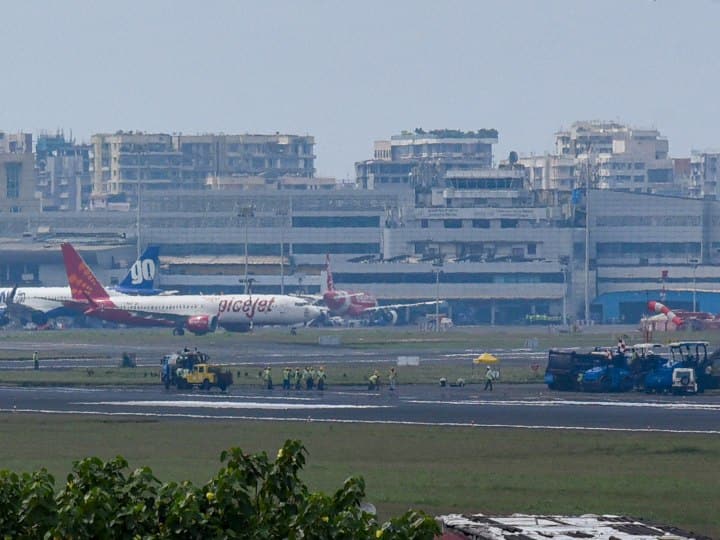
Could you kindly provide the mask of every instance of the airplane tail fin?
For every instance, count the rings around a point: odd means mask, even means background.
[[[63,243],[61,246],[68,280],[71,290],[72,299],[80,302],[87,303],[96,300],[108,298],[108,294],[86,263],[70,243]]]
[[[326,254],[326,263],[327,285],[327,291],[334,291],[334,284],[331,270],[330,265],[330,258],[329,254]]]
[[[159,264],[159,246],[148,246],[144,253],[133,263],[124,279],[120,282],[116,288],[118,291],[128,293],[140,293],[152,291],[154,287],[154,282]]]

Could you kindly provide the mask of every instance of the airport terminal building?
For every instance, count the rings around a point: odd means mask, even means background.
[[[638,320],[646,302],[673,290],[681,292],[676,301],[685,309],[694,295],[699,311],[720,289],[720,204],[713,197],[695,198],[617,189],[568,189],[568,183],[534,182],[530,169],[515,160],[490,168],[491,148],[498,134],[487,130],[470,134],[446,131],[402,135],[377,146],[373,159],[356,165],[358,183],[350,186],[315,179],[310,169],[290,176],[284,170],[269,178],[260,172],[214,180],[140,192],[142,203],[116,212],[107,207],[88,211],[44,212],[30,203],[16,211],[0,210],[0,286],[65,284],[59,244],[71,240],[106,284],[119,279],[142,248],[154,243],[161,247],[160,287],[187,292],[242,292],[249,281],[254,292],[317,293],[324,287],[326,254],[330,256],[336,287],[373,293],[383,303],[444,299],[456,324],[514,324],[535,320],[554,320],[610,322]],[[19,180],[16,163],[23,163],[24,156],[5,155],[6,172]],[[6,194],[23,193],[14,179]],[[410,173],[392,176],[396,166],[407,167]],[[300,155],[311,155],[312,148],[295,146]],[[405,313],[401,319],[410,322],[419,314]],[[478,150],[474,157],[463,156],[468,148]]]

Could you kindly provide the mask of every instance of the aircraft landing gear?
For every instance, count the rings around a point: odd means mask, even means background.
[[[173,331],[173,335],[176,336],[183,336],[184,334],[185,333],[183,328],[174,328]]]

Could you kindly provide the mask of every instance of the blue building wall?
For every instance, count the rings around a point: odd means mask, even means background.
[[[592,311],[599,320],[604,323],[633,323],[638,322],[642,314],[649,314],[647,306],[648,301],[660,301],[669,308],[690,311],[693,307],[693,290],[665,290],[663,301],[661,288],[656,290],[625,291],[606,293],[599,296],[592,302]],[[715,313],[720,313],[720,291],[710,291],[696,290],[695,295],[696,311]]]

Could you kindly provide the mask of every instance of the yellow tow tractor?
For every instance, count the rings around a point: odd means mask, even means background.
[[[177,388],[184,389],[195,387],[199,387],[204,390],[209,391],[212,387],[217,387],[224,392],[233,382],[232,372],[223,370],[220,366],[216,366],[202,363],[204,364],[196,364],[190,369],[185,369],[181,368],[177,370],[176,376]]]

